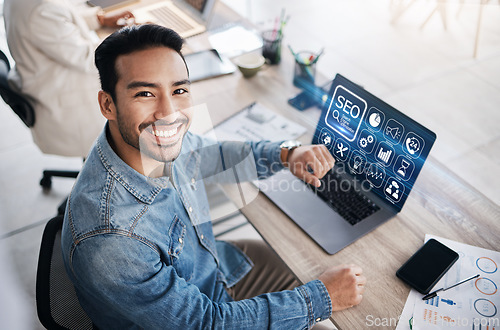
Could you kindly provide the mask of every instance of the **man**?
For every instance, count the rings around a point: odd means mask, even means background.
[[[329,317],[334,310],[341,310],[361,302],[365,279],[359,266],[347,266],[329,269],[317,279],[299,287],[286,269],[266,246],[255,244],[240,244],[253,257],[252,261],[233,244],[215,241],[209,219],[207,198],[202,180],[211,180],[248,160],[250,154],[259,177],[263,177],[287,163],[294,174],[312,184],[319,185],[319,180],[335,163],[325,146],[305,146],[292,149],[280,148],[280,143],[258,142],[213,142],[188,132],[193,114],[188,73],[181,51],[183,41],[175,31],[155,25],[141,25],[122,29],[106,39],[96,50],[96,65],[99,71],[102,89],[98,96],[102,114],[108,121],[90,154],[69,198],[62,233],[63,257],[70,277],[75,285],[81,304],[99,328],[189,329],[196,328],[258,329],[269,328],[307,328]],[[237,171],[242,178],[251,178],[245,168]]]
[[[9,80],[15,89],[29,97],[35,112],[35,124],[31,131],[34,141],[43,153],[66,156],[86,157],[92,144],[104,125],[95,96],[99,90],[99,79],[94,64],[94,50],[100,41],[94,31],[103,26],[110,27],[118,27],[118,19],[133,18],[132,14],[126,11],[111,15],[106,15],[97,7],[91,8],[87,6],[76,7],[70,0],[4,0],[4,17],[8,46],[16,65],[9,75]]]

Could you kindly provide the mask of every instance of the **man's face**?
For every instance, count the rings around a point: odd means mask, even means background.
[[[187,70],[184,62],[178,53],[171,49],[164,47],[158,47],[123,55],[118,57],[115,65],[118,76],[116,87],[116,113],[114,127],[120,132],[112,136],[119,155],[125,154],[127,158],[132,157],[141,157],[143,162],[145,157],[161,162],[168,162],[174,160],[180,153],[183,138],[188,130],[192,117],[190,87]],[[140,155],[129,148],[131,147],[140,151]],[[111,119],[109,128],[113,131]],[[135,163],[139,159],[131,159]]]

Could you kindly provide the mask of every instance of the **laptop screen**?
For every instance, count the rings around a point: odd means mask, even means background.
[[[197,17],[202,21],[207,22],[210,18],[213,8],[215,4],[216,0],[175,0],[176,3],[184,6],[182,7],[190,12],[192,16]]]
[[[187,3],[195,9],[201,13],[204,9],[207,2],[207,0],[185,0],[186,4]]]
[[[408,196],[436,138],[434,133],[339,74],[338,73],[332,84],[313,138],[313,143],[326,145],[340,166],[360,180],[362,186],[369,189],[391,205],[396,211],[400,211]]]

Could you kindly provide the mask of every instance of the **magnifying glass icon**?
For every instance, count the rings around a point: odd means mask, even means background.
[[[334,111],[333,109],[332,115],[335,120],[337,120],[337,121],[340,125],[340,118],[339,120],[340,113],[336,108]]]

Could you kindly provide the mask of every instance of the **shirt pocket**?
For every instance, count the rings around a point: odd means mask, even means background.
[[[176,215],[169,231],[170,242],[169,253],[171,264],[174,268],[179,276],[187,281],[189,281],[193,275],[194,266],[193,255],[189,250],[192,250],[192,245],[188,238],[186,226]]]

